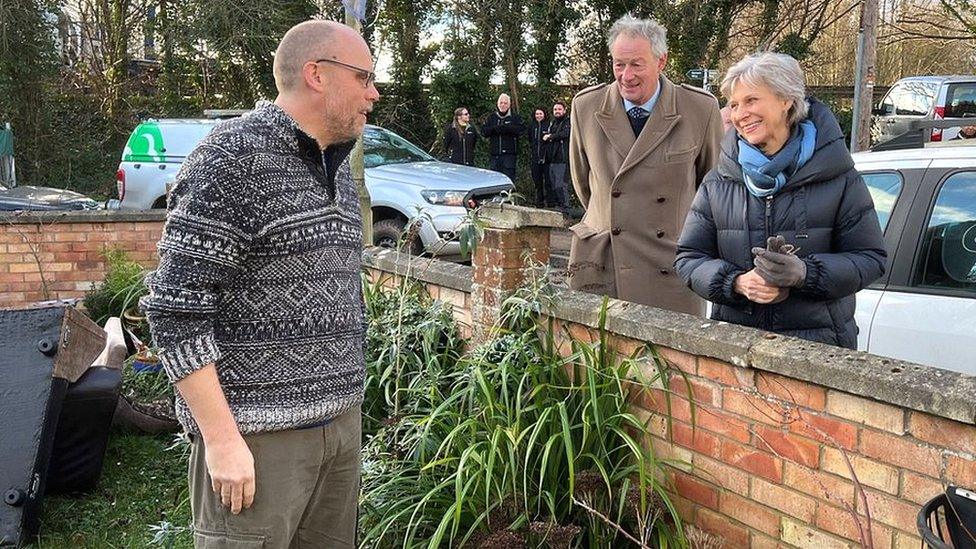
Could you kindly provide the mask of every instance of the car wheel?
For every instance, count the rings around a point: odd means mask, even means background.
[[[396,219],[385,219],[378,221],[373,224],[373,242],[375,246],[393,249],[400,249],[412,255],[420,255],[423,251],[423,244],[419,236],[415,234],[408,237],[406,242],[401,242],[406,225],[406,221],[397,217]]]

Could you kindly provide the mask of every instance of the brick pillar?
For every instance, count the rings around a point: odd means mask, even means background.
[[[490,333],[490,329],[500,317],[502,303],[525,283],[541,273],[542,268],[549,263],[550,251],[550,229],[564,226],[563,216],[555,212],[511,205],[489,205],[482,210],[480,217],[487,225],[483,239],[479,244],[473,257],[474,274],[471,297],[471,307],[474,342],[483,341]]]

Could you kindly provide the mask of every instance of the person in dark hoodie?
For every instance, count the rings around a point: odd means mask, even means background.
[[[549,182],[547,156],[548,152],[548,143],[542,139],[543,135],[549,132],[551,123],[544,108],[538,106],[533,113],[533,118],[529,126],[528,137],[530,144],[530,170],[536,193],[536,206],[542,208],[547,207],[547,190]]]
[[[482,128],[482,133],[489,141],[489,169],[507,175],[512,182],[516,182],[516,174],[518,143],[518,139],[525,131],[525,127],[520,116],[511,110],[511,100],[509,94],[501,93],[497,101],[497,111],[489,114]]]
[[[711,318],[852,349],[856,348],[855,293],[883,275],[887,258],[880,226],[869,191],[855,169],[838,122],[828,108],[814,98],[806,98],[804,77],[797,61],[788,55],[766,52],[749,56],[730,68],[722,82],[722,94],[728,97],[732,127],[724,136],[718,166],[707,174],[696,195],[679,238],[675,265],[679,274],[693,291],[714,304]]]
[[[474,166],[474,150],[476,142],[479,136],[474,125],[470,123],[470,112],[465,106],[455,109],[452,123],[445,128],[443,145],[450,162],[470,166]]]
[[[559,209],[563,213],[568,213],[568,188],[571,184],[569,165],[569,143],[571,132],[571,124],[568,114],[566,104],[562,101],[556,101],[553,106],[553,121],[550,127],[550,132],[543,135],[543,139],[548,145],[547,158],[549,170],[549,206]]]

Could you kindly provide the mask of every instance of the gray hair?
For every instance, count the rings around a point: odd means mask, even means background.
[[[760,52],[746,57],[728,69],[722,81],[721,92],[726,97],[730,97],[733,89],[740,82],[756,87],[761,86],[766,87],[781,99],[793,101],[789,110],[787,120],[791,127],[808,117],[808,106],[805,93],[805,78],[797,60],[786,54],[770,52]]]
[[[612,49],[614,43],[621,34],[634,38],[644,38],[650,43],[652,53],[659,58],[663,57],[668,53],[667,42],[667,30],[654,19],[637,19],[628,13],[614,22],[609,31],[607,42],[608,48]]]

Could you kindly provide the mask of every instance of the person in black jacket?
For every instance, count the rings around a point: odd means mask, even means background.
[[[543,140],[549,144],[548,153],[549,175],[550,186],[548,194],[550,201],[548,206],[556,208],[565,213],[568,209],[569,164],[569,143],[571,126],[566,104],[561,101],[556,101],[553,106],[553,121],[550,126],[550,132],[543,135]]]
[[[444,148],[451,163],[474,166],[474,147],[479,136],[474,125],[470,124],[470,114],[468,109],[464,107],[455,108],[453,122],[448,125],[444,132]]]
[[[887,254],[871,195],[855,169],[836,118],[826,106],[812,98],[804,98],[805,80],[797,61],[786,55],[767,52],[749,56],[730,68],[722,82],[722,92],[728,99],[733,128],[725,134],[718,166],[707,174],[693,202],[678,242],[675,267],[693,291],[714,303],[712,318],[852,349],[856,348],[858,329],[855,322],[855,295],[885,272]]]
[[[519,137],[525,132],[525,127],[519,115],[510,110],[511,102],[510,97],[503,93],[498,97],[497,104],[498,111],[490,114],[482,128],[482,134],[489,140],[489,169],[502,173],[508,176],[514,184],[516,180],[516,172],[518,141]]]
[[[541,137],[550,130],[551,123],[544,108],[538,106],[533,113],[533,120],[529,126],[528,136],[530,144],[530,170],[536,193],[535,205],[541,208],[547,206],[547,191],[549,184],[547,156],[549,145]]]

